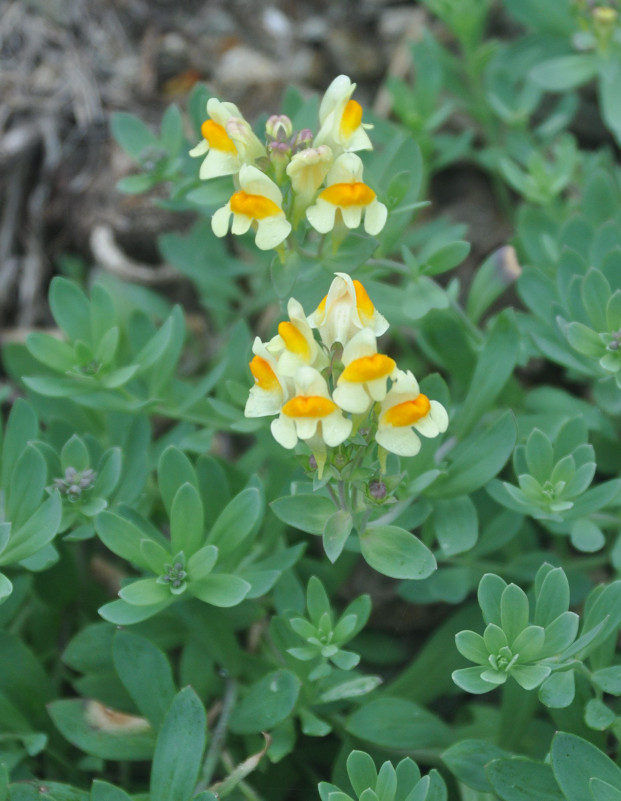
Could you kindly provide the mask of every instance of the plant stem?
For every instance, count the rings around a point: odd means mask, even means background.
[[[237,682],[231,678],[227,678],[226,682],[222,709],[204,762],[201,779],[194,793],[199,792],[208,788],[210,784],[224,744],[230,716],[236,702],[237,696]]]

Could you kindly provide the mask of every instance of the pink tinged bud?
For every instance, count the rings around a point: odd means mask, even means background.
[[[266,123],[266,132],[267,136],[278,141],[283,142],[291,137],[293,132],[293,124],[289,117],[285,115],[271,115]]]
[[[314,136],[313,131],[309,129],[301,129],[298,133],[295,139],[294,148],[296,150],[303,150],[303,149],[311,146]]]

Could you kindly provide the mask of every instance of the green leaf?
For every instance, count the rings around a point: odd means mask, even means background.
[[[570,537],[571,543],[577,550],[588,553],[596,552],[605,546],[606,540],[604,533],[597,525],[587,518],[583,518],[574,522],[571,528]]]
[[[593,801],[621,801],[621,787],[616,788],[598,778],[591,778],[589,785]]]
[[[220,514],[215,522],[207,539],[208,543],[218,547],[221,559],[229,555],[253,532],[261,521],[263,506],[263,499],[260,491],[255,487],[249,487],[233,498]]]
[[[357,676],[357,677],[344,679],[324,690],[320,693],[317,700],[321,703],[329,703],[348,698],[356,697],[367,694],[377,687],[382,681],[380,677],[376,676]]]
[[[187,686],[175,696],[158,735],[151,772],[150,791],[151,801],[188,801],[193,795],[206,742],[207,721],[204,707],[192,688]]]
[[[330,562],[334,563],[339,557],[352,530],[353,524],[353,520],[351,514],[344,510],[338,510],[330,516],[326,522],[323,534],[323,544],[325,552]]]
[[[462,782],[473,789],[488,793],[492,791],[485,772],[485,766],[493,760],[510,756],[506,751],[494,744],[483,740],[467,739],[453,745],[447,749],[442,756],[442,760],[452,773]]]
[[[138,606],[151,606],[166,602],[170,599],[171,595],[169,587],[163,584],[157,583],[157,579],[153,578],[146,578],[137,580],[123,586],[119,593],[119,597],[130,604]]]
[[[76,363],[76,356],[72,347],[67,343],[49,335],[39,332],[35,332],[28,335],[26,339],[26,346],[29,352],[39,361],[52,369],[63,373],[71,369]]]
[[[454,268],[466,259],[472,247],[469,242],[459,240],[445,244],[433,253],[421,266],[421,271],[426,275],[436,275]]]
[[[78,435],[73,435],[65,444],[62,449],[60,454],[61,468],[64,472],[67,468],[71,467],[78,471],[81,471],[91,466],[89,452],[83,440]]]
[[[25,522],[37,509],[44,491],[47,473],[47,466],[44,458],[36,447],[29,444],[17,461],[11,477],[6,508],[6,513],[13,526],[14,530],[22,526]]]
[[[431,279],[425,276],[420,276],[410,279],[404,292],[402,312],[407,318],[415,320],[420,319],[433,309],[444,309],[449,307],[449,299],[444,289]]]
[[[596,685],[602,690],[607,693],[617,696],[621,695],[621,665],[614,665],[614,666],[603,668],[594,672],[592,678]]]
[[[123,457],[120,447],[113,447],[106,451],[99,462],[97,470],[97,476],[94,483],[93,488],[97,495],[108,498],[117,486],[121,476]]]
[[[537,593],[535,616],[534,620],[535,624],[545,627],[569,609],[570,597],[569,583],[563,568],[552,568],[546,574]]]
[[[599,58],[594,54],[573,54],[545,60],[539,63],[530,71],[529,78],[546,90],[554,92],[563,92],[577,87],[593,79],[597,73],[599,65]]]
[[[585,707],[584,717],[586,725],[590,728],[599,731],[604,731],[612,726],[616,718],[615,712],[600,700],[593,698],[588,701]]]
[[[328,595],[321,581],[316,576],[311,576],[308,583],[306,599],[306,603],[310,619],[315,627],[319,626],[320,622],[325,616],[331,617],[331,607]],[[314,636],[315,632],[313,632],[302,636]]]
[[[564,801],[564,797],[557,784],[555,778],[549,765],[538,763],[524,757],[494,760],[487,767],[487,776],[495,792],[505,801],[560,801]],[[581,801],[587,801],[585,795]]]
[[[484,694],[494,689],[497,685],[483,678],[482,675],[487,670],[482,666],[476,666],[457,670],[452,673],[452,679],[457,686],[469,693],[474,694]]]
[[[13,586],[11,582],[4,574],[0,573],[0,605],[12,594]]]
[[[605,346],[598,333],[589,327],[579,322],[572,322],[567,325],[564,330],[565,335],[571,347],[583,355],[588,357],[597,358],[601,357],[605,352]]]
[[[441,719],[425,709],[401,698],[386,697],[367,702],[352,714],[346,724],[346,730],[355,737],[391,751],[415,751],[420,748],[446,748],[454,738],[450,728]]]
[[[174,596],[169,593],[169,598],[165,601],[156,604],[145,606],[138,606],[130,604],[121,599],[103,605],[98,611],[101,617],[108,622],[121,626],[134,624],[148,619],[164,609],[174,601]]]
[[[500,600],[501,626],[507,637],[510,646],[520,633],[528,626],[529,618],[529,605],[527,597],[523,590],[515,584],[509,584],[504,590]]]
[[[140,529],[128,520],[114,513],[105,511],[96,517],[95,525],[98,535],[106,547],[123,559],[145,568],[149,568],[149,563],[146,558],[141,547],[142,540],[148,539],[147,535]]]
[[[198,551],[202,544],[205,536],[204,527],[203,509],[200,497],[196,488],[191,483],[184,483],[174,496],[170,514],[171,538],[171,549],[173,553],[184,552],[187,558]]]
[[[159,147],[159,143],[157,138],[153,133],[137,116],[124,112],[115,112],[111,118],[111,132],[116,141],[135,161],[139,161],[147,148]]]
[[[207,603],[220,607],[229,607],[238,605],[249,593],[251,586],[248,582],[238,576],[218,573],[209,575],[197,581],[188,581],[188,591],[194,596]]]
[[[478,269],[470,287],[466,306],[468,317],[476,324],[491,305],[503,292],[517,280],[521,273],[521,268],[517,260],[515,249],[510,246],[503,246],[490,255]]]
[[[405,579],[424,579],[433,573],[437,566],[435,558],[430,550],[414,535],[404,529],[394,526],[375,526],[368,528],[360,537],[361,553],[369,565],[379,572],[392,578]]]
[[[53,701],[47,708],[55,726],[68,741],[84,752],[103,759],[119,761],[142,761],[151,759],[155,742],[153,732],[145,721],[135,718],[119,722],[109,716],[104,706],[95,701],[84,701],[79,699]]]
[[[83,291],[73,282],[65,278],[57,276],[52,279],[49,292],[49,301],[52,313],[57,324],[72,341],[81,340],[85,342],[90,342],[90,305]]]
[[[553,673],[540,685],[538,696],[540,701],[549,708],[565,708],[571,705],[575,696],[575,679],[573,670]]]
[[[444,498],[462,496],[470,493],[487,483],[500,471],[512,453],[516,439],[516,427],[514,419],[510,411],[500,416],[487,430],[477,430],[460,443],[450,452],[451,463],[446,474],[439,477],[424,493],[429,498]]]
[[[130,632],[121,630],[116,633],[113,642],[113,655],[114,665],[118,675],[142,715],[148,719],[154,729],[158,729],[174,697],[176,692],[169,663],[164,654],[146,638]]]
[[[301,494],[281,497],[271,502],[270,507],[274,513],[280,520],[294,528],[312,534],[322,536],[328,519],[335,513],[335,505],[330,499],[323,496],[311,494]]]
[[[433,518],[436,535],[444,556],[451,556],[471,550],[477,542],[478,534],[478,519],[475,505],[467,495],[462,497],[436,501]]]
[[[196,475],[193,467],[187,456],[181,451],[173,446],[169,446],[162,454],[158,463],[158,484],[168,514],[170,517],[174,497],[181,486],[186,482],[198,489]]]
[[[194,553],[190,558],[188,562],[188,570],[190,581],[199,581],[209,575],[216,563],[218,556],[218,550],[215,546],[207,545]]]
[[[268,731],[289,717],[295,706],[300,690],[300,680],[289,670],[278,670],[268,674],[251,686],[247,694],[234,710],[230,720],[230,727],[233,732],[239,734],[249,734]]]
[[[9,544],[0,555],[0,564],[8,564],[20,561],[35,554],[49,543],[54,537],[60,527],[62,512],[62,505],[59,495],[55,492],[49,499],[42,504],[18,531],[12,534]]]
[[[616,788],[621,788],[621,770],[610,758],[594,745],[575,735],[563,732],[558,732],[553,739],[551,750],[551,762],[555,777],[567,801],[584,801],[589,798],[590,791],[589,787],[590,779],[595,777],[610,784]]]
[[[514,371],[518,356],[520,339],[512,310],[508,309],[496,316],[490,324],[484,345],[478,356],[476,366],[461,413],[456,422],[457,436],[461,437],[473,428],[483,415],[492,405]]]
[[[599,95],[601,112],[605,123],[608,128],[614,135],[618,145],[621,141],[621,112],[619,108],[618,97],[618,91],[621,80],[621,66],[618,57],[611,57],[605,60],[604,68],[601,72],[599,86]]]
[[[554,452],[552,444],[549,438],[540,429],[534,428],[531,432],[526,443],[525,456],[529,472],[538,482],[542,484],[550,478],[554,464]]]
[[[353,788],[357,796],[360,796],[363,791],[368,788],[375,788],[377,780],[377,772],[374,761],[370,755],[362,751],[355,750],[350,753],[346,763],[347,772]]]
[[[105,781],[94,779],[91,790],[91,801],[132,801],[131,797],[122,789]]]
[[[29,441],[37,438],[38,430],[38,422],[35,413],[29,404],[23,398],[18,398],[13,405],[6,427],[2,449],[2,468],[0,485],[5,488],[9,486],[10,477],[15,465],[25,449]]]

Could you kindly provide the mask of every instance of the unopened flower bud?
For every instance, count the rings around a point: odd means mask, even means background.
[[[312,470],[316,470],[317,468],[317,461],[314,455],[312,453],[309,458],[309,469]]]
[[[289,140],[293,133],[293,124],[289,117],[285,115],[271,115],[266,123],[266,133],[269,138],[282,142]]]
[[[295,138],[294,146],[294,150],[297,151],[302,150],[311,146],[314,136],[313,131],[307,128],[299,131]]]
[[[369,493],[371,497],[375,500],[379,501],[384,499],[387,494],[387,490],[386,486],[383,481],[378,480],[374,480],[369,483]]]

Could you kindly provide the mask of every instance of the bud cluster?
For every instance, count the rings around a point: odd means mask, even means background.
[[[230,229],[237,236],[254,229],[256,246],[264,250],[279,248],[304,218],[318,232],[326,234],[339,224],[351,229],[356,228],[363,222],[366,232],[374,236],[381,231],[387,219],[387,207],[379,201],[373,189],[363,182],[363,164],[356,151],[373,149],[367,131],[372,126],[362,122],[363,109],[352,97],[356,86],[346,75],[339,75],[330,85],[321,102],[319,113],[320,128],[316,135],[309,129],[295,130],[292,121],[285,115],[273,115],[268,118],[265,129],[265,143],[260,141],[235,104],[212,98],[207,103],[208,118],[201,127],[202,141],[189,152],[192,157],[204,157],[199,173],[202,180],[229,175],[233,176],[236,191],[225,205],[216,211],[212,218],[212,228],[217,237],[224,237]]]
[[[54,479],[52,485],[52,489],[58,490],[60,494],[68,498],[71,502],[75,502],[81,499],[83,492],[91,489],[98,473],[90,468],[80,471],[72,467],[68,467],[65,471],[64,477]]]

